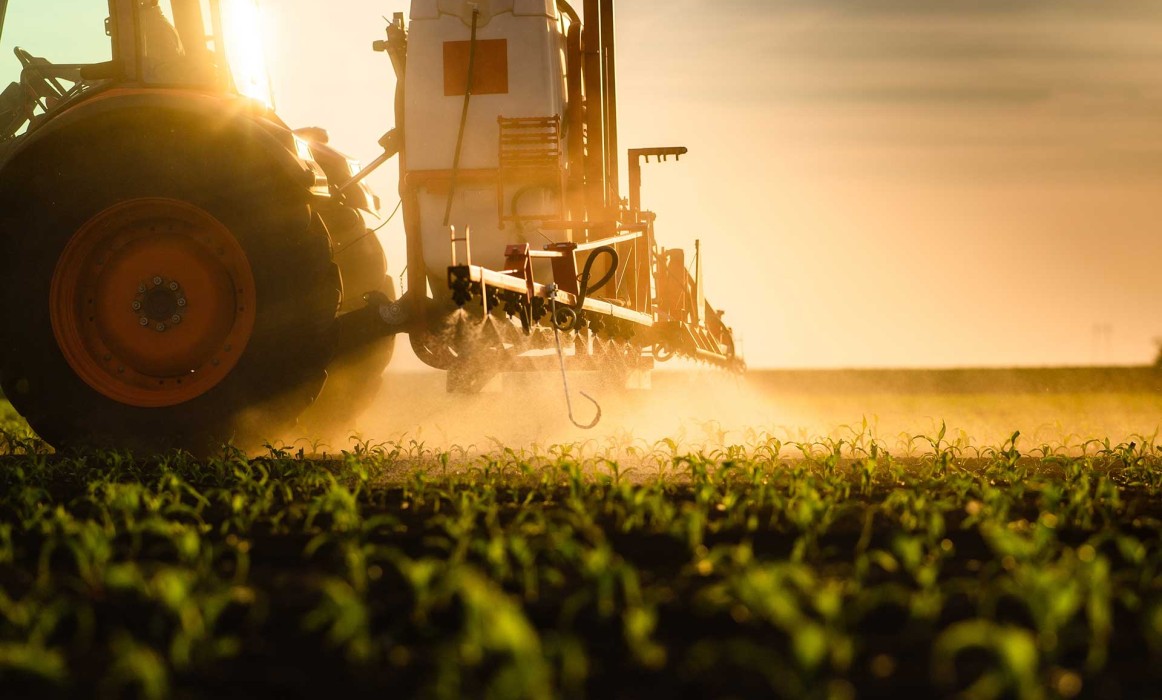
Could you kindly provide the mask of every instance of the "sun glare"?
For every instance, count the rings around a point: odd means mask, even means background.
[[[221,5],[225,46],[237,90],[242,94],[262,102],[273,109],[274,103],[267,64],[264,38],[266,25],[257,0],[222,0]]]

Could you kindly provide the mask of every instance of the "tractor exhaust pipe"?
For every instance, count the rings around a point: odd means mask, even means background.
[[[585,88],[585,96],[589,150],[586,169],[588,185],[589,221],[617,221],[620,199],[617,115],[616,58],[613,0],[586,0],[584,7],[585,22],[583,31]]]
[[[8,4],[8,0],[0,0],[0,40],[2,40],[4,23],[5,23],[6,13]]]
[[[609,205],[609,191],[607,187],[605,120],[601,40],[600,5],[603,0],[585,0],[583,37],[585,100],[588,147],[585,166],[587,187],[587,218],[591,221],[605,220]]]
[[[616,218],[620,200],[618,127],[615,35],[614,12],[614,0],[601,0],[601,36],[602,70],[604,90],[603,97],[603,111],[605,123],[605,139],[606,177],[609,194],[609,205],[612,210],[612,214]]]

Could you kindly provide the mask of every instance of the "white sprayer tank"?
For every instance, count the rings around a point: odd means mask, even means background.
[[[418,215],[429,282],[438,295],[446,288],[447,268],[451,263],[450,231],[444,224],[467,80],[473,8],[478,9],[473,86],[449,221],[460,236],[467,226],[471,233],[472,263],[502,269],[505,244],[527,242],[537,249],[549,242],[568,239],[564,231],[542,230],[538,222],[564,219],[560,190],[546,184],[544,156],[539,159],[539,172],[521,183],[521,170],[506,170],[498,192],[500,133],[499,118],[563,118],[566,112],[565,43],[561,18],[553,0],[412,0],[405,77],[405,182],[417,193]],[[557,179],[566,175],[562,125],[555,138]]]

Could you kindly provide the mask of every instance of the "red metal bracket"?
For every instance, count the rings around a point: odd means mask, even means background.
[[[529,243],[507,245],[505,252],[505,273],[514,276],[522,278],[526,281],[526,292],[527,302],[531,306],[533,297],[535,293],[535,283]]]
[[[561,242],[544,246],[547,250],[558,253],[560,257],[554,258],[552,262],[554,281],[561,290],[573,295],[579,295],[579,287],[578,274],[575,253],[578,246],[575,242]]]

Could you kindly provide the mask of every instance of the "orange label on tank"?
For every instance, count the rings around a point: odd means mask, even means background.
[[[473,94],[508,94],[509,87],[507,39],[496,39],[494,40],[477,40],[473,65]],[[444,42],[443,48],[444,66],[444,96],[464,95],[467,90],[469,66],[472,50],[471,41]]]

